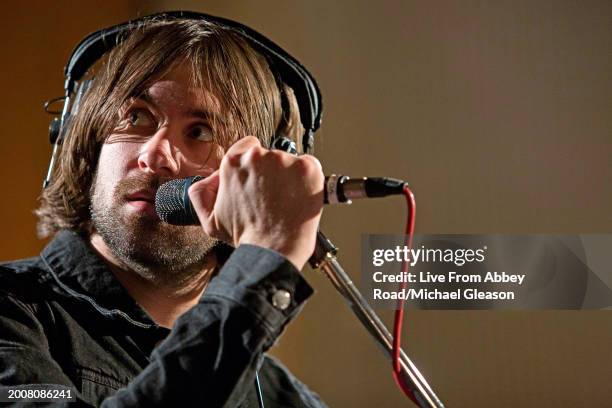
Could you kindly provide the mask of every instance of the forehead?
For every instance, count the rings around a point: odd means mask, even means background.
[[[216,116],[220,115],[221,111],[221,104],[218,98],[214,94],[210,87],[203,84],[198,84],[194,77],[192,70],[187,64],[177,64],[179,65],[171,69],[164,75],[148,84],[140,98],[144,99],[163,109],[174,111],[181,113],[190,113],[196,111],[203,111]]]

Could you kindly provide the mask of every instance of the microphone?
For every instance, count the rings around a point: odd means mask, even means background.
[[[384,177],[367,177],[352,179],[348,176],[338,175],[325,176],[324,191],[324,204],[335,204],[339,203],[350,204],[353,199],[382,197],[392,195],[403,194],[403,190],[407,183],[401,180]],[[188,195],[188,189],[194,183],[204,178],[200,176],[193,176],[181,179],[175,179],[162,184],[157,190],[155,200],[156,213],[162,221],[175,225],[200,225],[199,220]]]

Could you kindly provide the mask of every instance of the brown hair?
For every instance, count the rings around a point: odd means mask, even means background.
[[[294,94],[287,85],[282,86],[290,112],[283,112],[281,106],[281,94],[265,57],[254,50],[242,36],[214,23],[197,20],[176,20],[168,21],[150,20],[132,31],[129,36],[110,52],[98,70],[77,112],[67,125],[65,138],[51,182],[41,195],[40,206],[36,211],[38,218],[38,234],[41,238],[49,236],[62,229],[71,229],[85,234],[90,216],[90,188],[96,169],[101,146],[117,123],[119,109],[129,98],[140,95],[156,80],[162,77],[180,63],[191,64],[194,86],[208,90],[219,100],[226,122],[211,124],[216,142],[225,148],[241,137],[252,135],[259,137],[263,146],[268,146],[273,135],[279,132],[293,139],[300,149],[303,131]]]

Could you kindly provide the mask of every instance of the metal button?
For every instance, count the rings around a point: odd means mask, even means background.
[[[288,291],[281,289],[275,292],[272,296],[272,304],[277,308],[281,310],[284,310],[288,308],[291,302],[291,295]]]

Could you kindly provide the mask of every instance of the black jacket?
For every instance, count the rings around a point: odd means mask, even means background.
[[[265,407],[324,407],[319,398],[293,376],[277,361],[263,354],[277,339],[285,326],[297,313],[312,291],[292,264],[275,252],[246,244],[236,249],[210,284],[197,305],[178,319],[171,331],[157,325],[129,295],[102,261],[76,233],[63,230],[43,251],[39,257],[3,264],[0,268],[0,387],[27,384],[55,384],[72,387],[80,405],[125,406],[189,406],[212,407],[258,407],[254,377],[258,367]],[[278,292],[285,290],[291,295],[289,306],[278,301]]]

